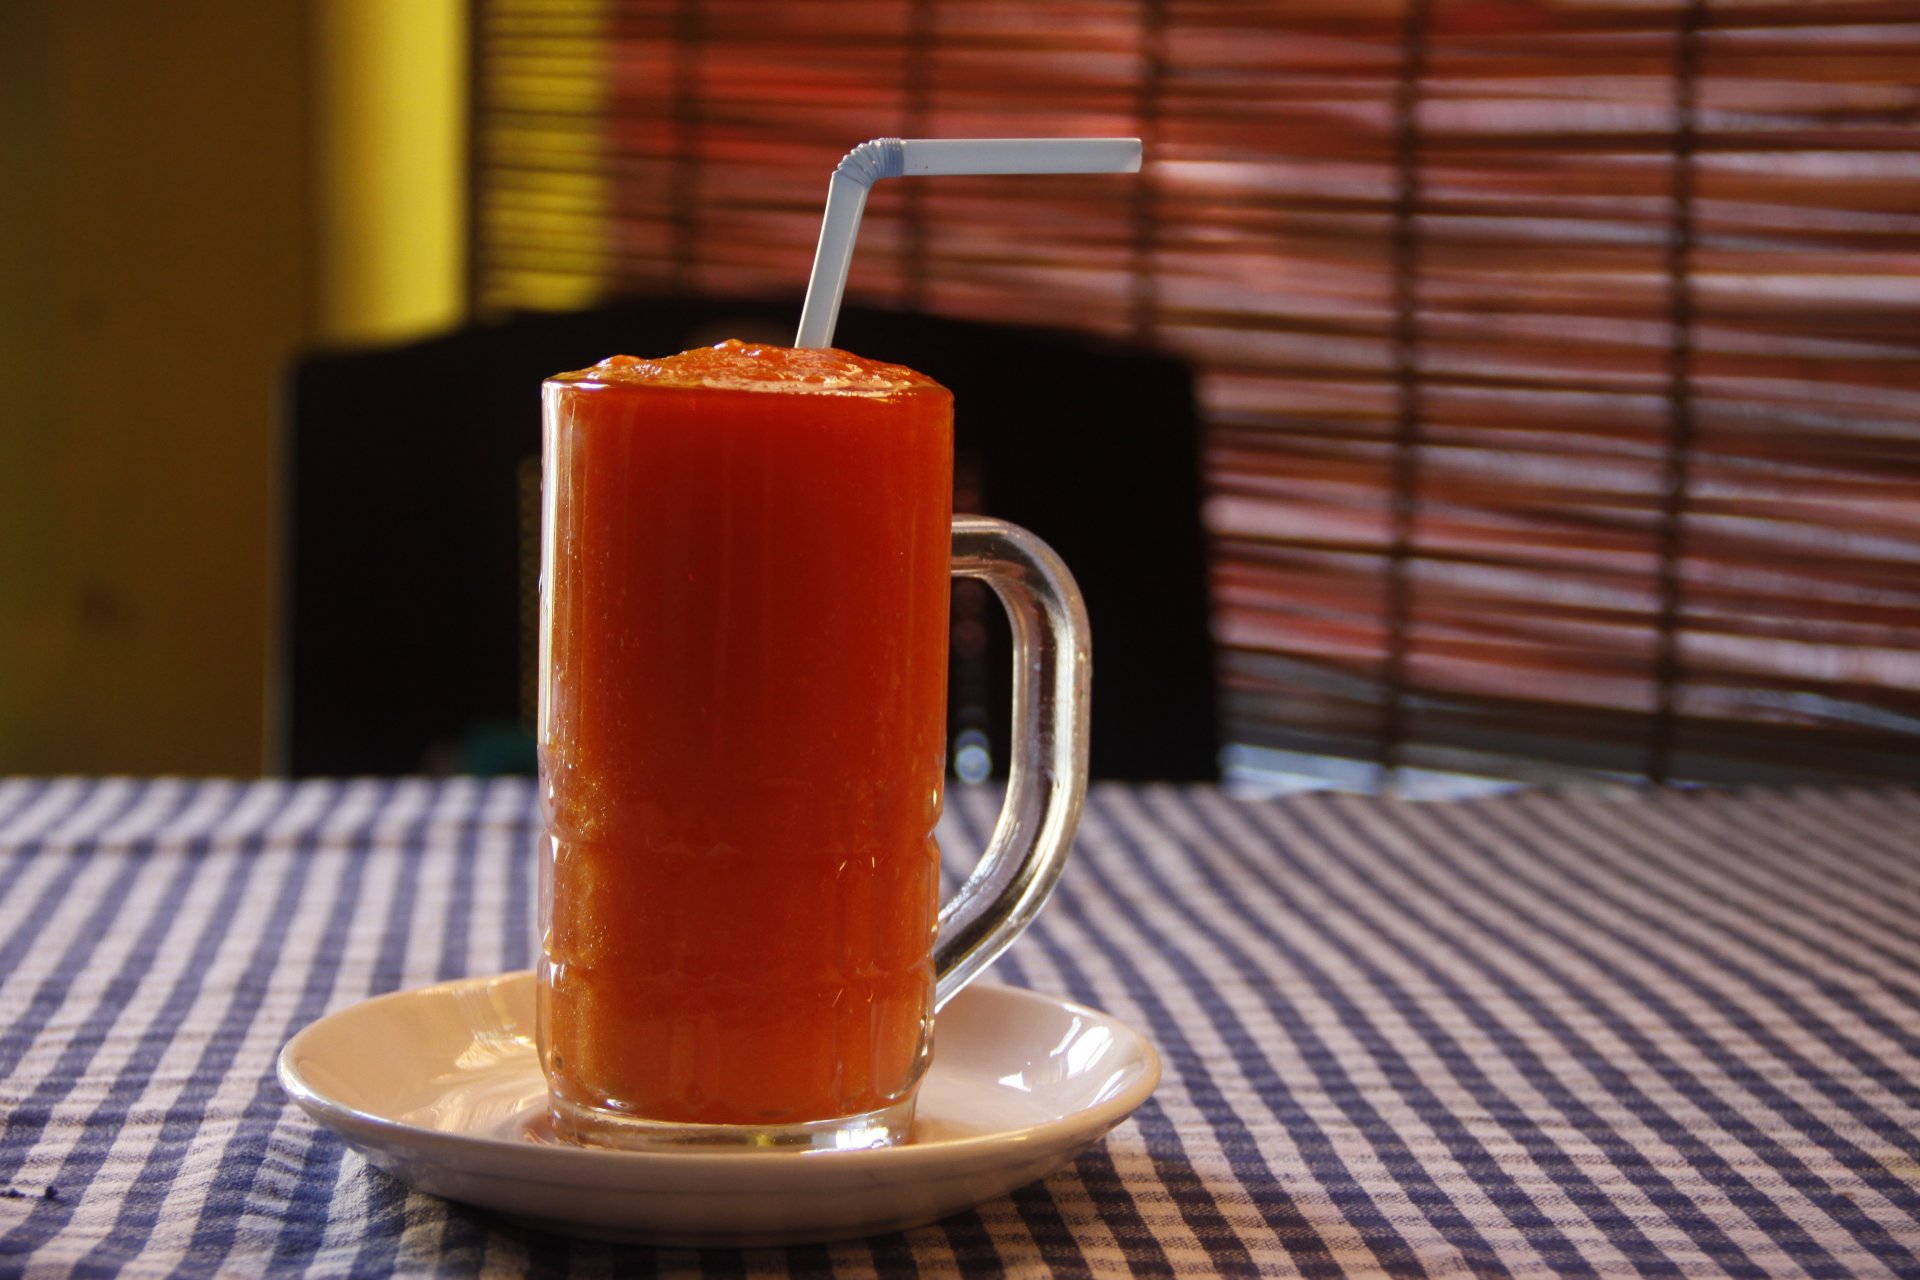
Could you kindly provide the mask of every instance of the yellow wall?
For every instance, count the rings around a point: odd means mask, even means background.
[[[55,507],[44,481],[53,453],[54,389],[47,375],[55,348],[51,322],[53,274],[47,252],[53,219],[51,107],[54,81],[49,58],[55,27],[53,2],[0,4],[0,171],[8,188],[0,197],[0,770],[33,760],[35,729],[30,719],[40,705],[52,712],[52,702],[29,691],[45,681],[57,659],[33,655],[35,632],[64,631],[70,625],[60,612],[77,613],[77,603],[49,599],[56,591],[50,528]]]
[[[464,0],[321,0],[313,5],[316,201],[320,237],[316,325],[323,341],[353,343],[408,337],[456,324],[464,307],[464,286],[466,10]]]
[[[0,12],[0,348],[0,772],[256,773],[263,761],[273,593],[276,400],[287,359],[311,342],[365,339],[447,323],[458,314],[459,12],[456,0],[308,0],[306,4],[227,0],[3,0]],[[395,84],[411,79],[413,99],[393,97]]]
[[[8,0],[0,80],[27,99],[6,120],[25,159],[26,208],[4,227],[7,257],[32,264],[31,287],[8,295],[0,341],[12,354],[0,382],[1,507],[26,511],[8,522],[0,571],[0,767],[11,771],[254,772],[259,767],[270,565],[270,431],[278,370],[304,338],[309,310],[302,99],[304,33],[297,8],[239,0],[154,4],[147,0]]]

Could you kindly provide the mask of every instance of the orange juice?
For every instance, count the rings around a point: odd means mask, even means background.
[[[939,864],[932,833],[942,801],[951,518],[952,396],[923,375],[846,354],[729,344],[652,362],[621,357],[548,382],[539,744],[545,821],[540,1025],[544,1063],[556,1101],[666,1124],[786,1125],[871,1112],[909,1099],[928,1058]]]

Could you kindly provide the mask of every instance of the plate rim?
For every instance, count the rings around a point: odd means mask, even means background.
[[[734,1176],[793,1167],[790,1162],[799,1158],[824,1174],[826,1165],[843,1172],[878,1163],[894,1166],[946,1163],[1070,1133],[1092,1132],[1094,1140],[1121,1123],[1153,1095],[1164,1072],[1160,1055],[1149,1037],[1121,1018],[1063,996],[994,982],[968,986],[959,998],[984,996],[1023,1003],[1036,1003],[1118,1027],[1130,1035],[1138,1046],[1138,1072],[1113,1096],[1068,1114],[1020,1127],[881,1148],[847,1150],[646,1152],[532,1142],[501,1135],[432,1128],[365,1111],[328,1095],[301,1074],[294,1061],[305,1044],[328,1024],[373,1005],[418,998],[449,989],[510,985],[534,981],[530,968],[451,979],[372,995],[320,1015],[289,1038],[275,1057],[275,1073],[284,1093],[316,1122],[352,1143],[356,1136],[373,1145],[401,1146],[424,1155],[431,1148],[446,1168],[470,1168],[459,1154],[488,1155],[549,1166],[555,1171],[569,1167],[605,1175],[621,1170],[656,1173],[665,1166],[687,1173],[725,1172]]]

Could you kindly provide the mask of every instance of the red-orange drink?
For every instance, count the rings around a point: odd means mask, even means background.
[[[620,357],[548,382],[540,747],[547,830],[541,1000],[542,1052],[561,1124],[569,1108],[660,1123],[782,1126],[876,1111],[910,1099],[928,1054],[939,856],[932,837],[942,798],[951,516],[951,395],[921,374],[839,353],[726,344],[654,362]]]

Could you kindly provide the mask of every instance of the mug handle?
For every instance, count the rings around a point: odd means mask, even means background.
[[[936,977],[934,1008],[938,1010],[1004,952],[1037,915],[1061,875],[1075,834],[1086,789],[1091,658],[1088,620],[1081,594],[1063,561],[1036,534],[992,518],[965,515],[952,518],[952,574],[984,581],[996,592],[1009,617],[1013,636],[1012,733],[1007,797],[989,843],[968,880],[941,909],[934,958]]]

